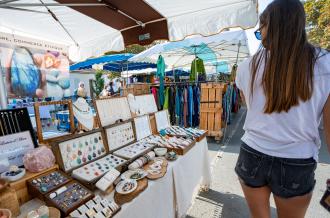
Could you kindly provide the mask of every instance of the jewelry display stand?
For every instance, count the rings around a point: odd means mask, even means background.
[[[64,100],[62,101],[40,102],[36,102],[34,105],[35,115],[37,127],[37,134],[39,142],[40,144],[44,143],[49,144],[53,141],[61,138],[64,136],[71,134],[75,131],[74,121],[74,117],[73,113],[72,104],[71,100]],[[49,111],[50,116],[48,120],[47,126],[51,126],[51,124],[53,124],[58,127],[57,128],[49,132],[44,132],[43,129],[43,125],[42,120],[40,116],[40,107],[47,106],[48,106],[55,109],[56,105],[60,105],[62,107],[67,106],[67,111],[62,110],[57,112],[59,113],[55,115],[53,111],[53,115]],[[60,131],[61,125],[64,125],[69,127],[69,132],[64,131]],[[60,117],[64,119],[68,114],[68,120],[63,120],[62,121]],[[58,120],[56,117],[54,116],[58,116]],[[70,125],[65,125],[68,124]]]
[[[23,166],[23,162],[22,158],[27,151],[34,149],[38,145],[31,122],[27,108],[20,108],[18,109],[0,110],[0,152],[1,156],[0,161],[0,173],[8,170],[10,165]]]
[[[169,136],[192,137],[198,142],[199,142],[204,139],[207,135],[208,131],[191,128],[185,128],[177,126],[171,126],[169,117],[168,112],[168,110],[163,110],[155,113],[155,117],[157,129],[158,132],[164,132]]]
[[[85,131],[93,130],[94,126],[94,116],[92,111],[90,107],[84,98],[78,98],[72,105],[74,116],[77,119],[79,128],[81,130],[87,130]]]
[[[111,126],[104,127],[105,133],[107,139],[107,143],[111,152],[115,151],[132,143],[136,141],[136,137],[134,129],[134,125],[132,121],[130,120],[119,124],[109,125]]]
[[[48,206],[53,206],[59,209],[64,217],[65,217],[78,208],[83,204],[87,202],[92,199],[93,199],[94,195],[94,194],[85,187],[76,181],[71,181],[71,182],[49,194],[45,195],[46,202]],[[54,194],[57,193],[59,194]]]
[[[54,141],[52,144],[52,148],[54,152],[57,162],[62,170],[77,179],[90,189],[94,190],[97,179],[103,175],[113,167],[120,171],[121,171],[122,166],[126,164],[126,161],[109,153],[109,148],[105,139],[104,132],[100,129],[99,129],[76,135],[66,136],[59,140]]]
[[[56,170],[53,171],[49,172],[48,172],[36,177],[34,177],[28,180],[27,183],[28,188],[30,196],[34,197],[38,197],[39,199],[44,201],[45,199],[45,195],[64,185],[72,180],[70,177],[60,171]]]
[[[137,142],[121,148],[115,151],[114,150],[114,154],[120,157],[127,159],[131,162],[141,155],[145,154],[151,150],[156,146],[148,142],[147,137],[151,136],[152,135],[149,117],[150,116],[146,115],[140,117],[134,118],[134,122],[135,132]]]
[[[97,114],[100,124],[100,126],[104,127],[107,126],[117,123],[121,122],[126,121],[132,118],[131,112],[130,111],[128,102],[126,97],[112,97],[110,98],[104,98],[95,100],[94,103]]]
[[[127,97],[129,104],[130,110],[134,117],[143,115],[150,114],[157,112],[158,110],[155,100],[154,96],[152,94],[135,96],[131,94],[130,93]]]

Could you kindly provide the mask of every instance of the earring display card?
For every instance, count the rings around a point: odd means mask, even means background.
[[[105,144],[102,135],[100,131],[94,133],[86,135],[76,138],[68,140],[58,143],[58,148],[60,152],[60,160],[62,160],[62,167],[65,172],[69,171],[82,165],[90,162],[106,154]]]
[[[102,127],[114,124],[118,121],[120,120],[124,121],[129,119],[131,118],[131,114],[128,102],[126,97],[120,97],[122,98],[118,98],[100,99],[95,101],[96,103],[97,111]]]
[[[157,112],[158,110],[153,94],[135,96],[131,94],[130,93],[127,97],[129,104],[131,112],[137,116],[139,116],[143,115]]]
[[[91,163],[87,164],[84,166],[80,168],[73,170],[72,175],[75,178],[82,181],[87,182],[91,182],[95,181],[113,168],[117,168],[125,164],[127,161],[115,155],[110,154],[106,156]]]
[[[198,142],[205,138],[207,134],[207,131],[194,128],[185,128],[178,126],[170,126],[164,130],[167,135],[174,136],[186,136],[190,137],[195,138],[197,142]]]
[[[82,205],[90,200],[94,197],[94,194],[86,188],[80,184],[75,181],[73,181],[63,186],[58,189],[57,189],[49,194],[46,195],[46,199],[47,203],[57,208],[66,216],[73,211]]]
[[[134,130],[133,129],[132,122],[130,122],[122,124],[112,127],[106,129],[107,140],[109,148],[109,150],[114,150],[130,143],[134,142],[135,140]]]
[[[76,210],[71,213],[70,212],[70,216],[74,218],[78,217],[95,218],[109,218],[114,216],[121,208],[120,206],[113,201],[107,200],[108,199],[104,199],[100,196],[98,195],[94,197],[94,198],[83,205]]]
[[[36,196],[43,200],[43,195],[44,195],[62,186],[71,181],[71,178],[59,171],[55,171],[47,174],[42,175],[38,177],[33,178],[27,181],[29,193],[33,196]]]
[[[155,145],[149,143],[148,144],[146,140],[142,140],[140,141],[135,143],[120,149],[114,152],[114,154],[127,159],[132,159],[141,155],[153,148]]]
[[[149,115],[145,115],[140,117],[134,118],[135,129],[136,135],[137,140],[140,140],[149,136],[153,134],[152,133],[150,123]]]
[[[28,112],[26,108],[21,108],[19,109],[1,110],[0,113],[0,173],[8,170],[10,165],[23,166],[23,159],[24,154],[36,147],[37,147],[37,143],[36,139]]]
[[[157,131],[160,132],[160,131],[165,129],[171,126],[170,123],[169,117],[168,114],[168,110],[165,110],[157,112],[155,114],[156,123],[157,127]]]

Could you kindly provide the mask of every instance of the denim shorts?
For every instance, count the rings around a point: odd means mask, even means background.
[[[305,195],[313,191],[315,184],[315,171],[317,164],[313,158],[303,159],[280,158],[267,155],[256,150],[243,143],[241,147],[237,163],[236,164],[235,170],[240,179],[246,186],[254,188],[268,186],[274,195],[284,198],[288,198]]]

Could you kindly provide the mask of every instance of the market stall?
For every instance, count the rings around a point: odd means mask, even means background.
[[[19,217],[37,217],[35,213],[43,213],[40,211],[58,210],[62,216],[81,217],[92,217],[98,213],[97,217],[151,217],[156,213],[163,217],[183,216],[189,208],[193,195],[200,186],[209,187],[211,180],[207,144],[205,137],[206,132],[196,129],[171,126],[167,111],[158,111],[156,103],[152,94],[146,95],[99,99],[94,101],[100,128],[78,133],[74,131],[64,136],[56,136],[45,139],[41,137],[44,146],[34,148],[37,144],[33,142],[34,134],[30,132],[24,132],[25,129],[32,129],[32,125],[20,126],[15,121],[15,116],[23,116],[27,117],[23,123],[31,123],[27,113],[20,115],[20,109],[14,109],[8,112],[2,111],[8,118],[6,122],[0,120],[1,127],[7,127],[2,132],[1,141],[6,145],[8,140],[13,140],[24,134],[26,146],[24,150],[19,149],[20,145],[16,145],[16,150],[8,150],[9,146],[1,147],[1,153],[4,158],[1,162],[1,178],[11,182],[3,187],[5,195],[0,195],[1,200],[0,207],[5,207],[9,209]],[[81,103],[73,103],[75,110],[70,102],[47,102],[45,106],[61,104],[67,105],[69,111],[73,112],[80,123],[89,117],[82,115],[91,110]],[[15,204],[7,205],[3,201],[11,196],[16,196]],[[142,210],[158,198],[158,203],[154,203],[150,210]],[[37,124],[38,137],[44,136],[40,130],[43,125]],[[15,155],[15,163],[8,159],[11,155]],[[36,123],[41,123],[39,113],[36,117]],[[9,127],[15,127],[15,132],[9,131]],[[149,116],[154,116],[153,122]],[[13,163],[18,167],[12,168]],[[45,204],[49,207],[40,207]]]

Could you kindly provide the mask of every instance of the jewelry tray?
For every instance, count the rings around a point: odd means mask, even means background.
[[[44,201],[45,199],[45,195],[46,195],[55,190],[68,183],[73,180],[69,177],[69,176],[58,170],[54,170],[30,179],[27,182],[28,191],[31,196],[39,198],[39,199]],[[37,182],[45,185],[48,186],[46,191],[43,192],[40,187],[39,189],[38,187],[39,186],[32,181],[37,181]],[[62,176],[57,179],[55,179],[51,178],[52,174],[56,174]],[[52,187],[50,183],[54,183],[55,182]],[[45,180],[47,177],[50,181]],[[38,181],[40,181],[45,181],[42,183]],[[65,179],[61,181],[62,180],[57,180],[59,179]]]
[[[110,151],[111,152],[115,151],[132,143],[136,142],[136,135],[134,123],[133,124],[132,119],[129,120],[119,124],[115,124],[104,127],[106,137],[108,146]]]
[[[65,185],[68,189],[57,196],[51,200],[50,195],[51,193],[45,195],[45,200],[47,205],[56,207],[57,208],[61,211],[63,217],[66,217],[70,213],[75,210],[83,204],[94,198],[94,193],[90,191],[85,187],[81,184],[76,181],[73,180]],[[60,205],[64,200],[65,199],[72,202],[72,204],[68,206],[64,207],[63,205]],[[79,194],[80,191],[86,194],[83,198],[78,198]],[[80,187],[79,191],[77,191],[79,186]],[[63,185],[61,188],[64,187]],[[54,190],[55,191],[59,189]],[[77,190],[75,191],[72,190]],[[73,191],[71,192],[68,191]]]
[[[159,132],[163,130],[167,130],[167,129],[172,127],[176,127],[177,126],[171,126],[168,114],[168,110],[164,110],[155,113],[155,117],[157,129],[158,133]],[[194,135],[192,136],[189,132],[189,130],[190,128],[177,127],[179,128],[184,130],[185,134],[180,134],[172,133],[174,134],[166,133],[166,134],[170,136],[184,136],[182,137],[188,136],[190,135],[195,138],[197,142],[198,142],[204,139],[207,135],[207,131],[203,130],[203,133],[197,136],[198,135]],[[197,130],[200,131],[202,130]]]
[[[134,143],[123,147],[113,152],[116,155],[125,159],[128,159],[130,163],[131,162],[135,160],[138,157],[145,154],[154,148],[156,146],[147,142],[148,137],[153,135],[152,134],[150,122],[149,115],[145,115],[138,117],[134,118],[134,124],[136,136],[137,141]],[[134,152],[132,149],[129,148],[136,148],[139,150]],[[141,148],[141,146],[144,148],[140,149],[137,148],[139,147]]]
[[[128,120],[132,118],[131,112],[129,106],[128,101],[126,97],[109,97],[111,98],[106,98],[98,99],[94,101],[95,108],[97,112],[98,119],[102,127],[108,126],[114,124],[119,121],[120,122]]]

